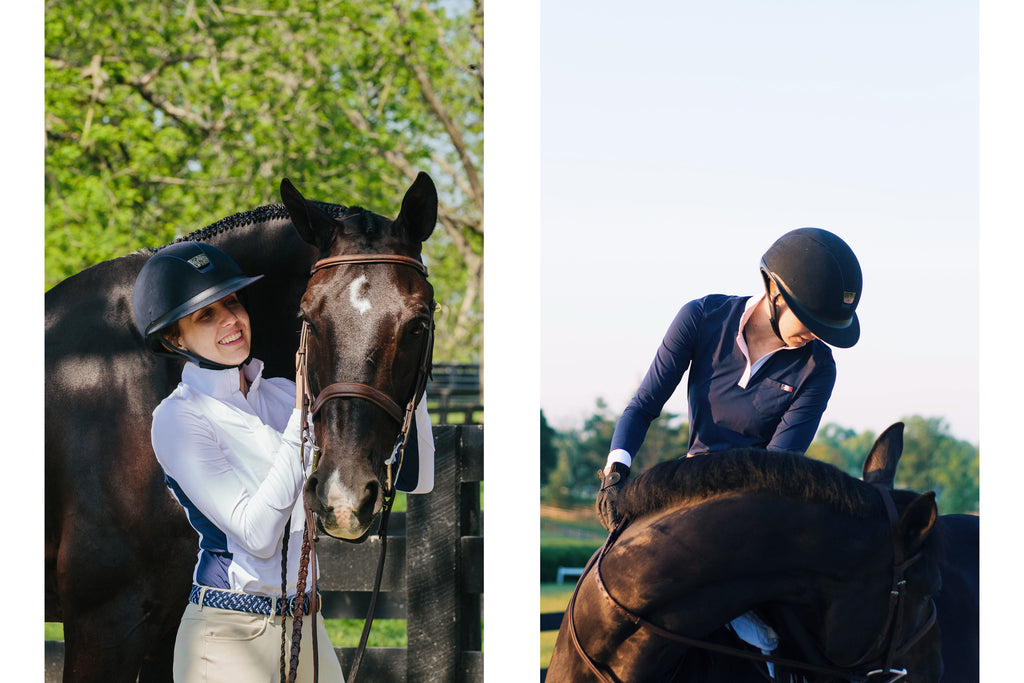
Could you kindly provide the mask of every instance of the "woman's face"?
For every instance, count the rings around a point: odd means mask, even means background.
[[[183,318],[178,321],[179,336],[169,339],[176,347],[183,348],[208,360],[226,365],[240,365],[249,357],[251,340],[249,316],[235,293],[230,295]]]
[[[777,302],[778,327],[780,335],[787,346],[798,348],[817,338],[797,317],[788,306],[784,300],[780,297]]]

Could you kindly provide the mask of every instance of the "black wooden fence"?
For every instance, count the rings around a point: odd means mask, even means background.
[[[435,425],[455,424],[479,424],[483,422],[483,409],[480,370],[479,364],[435,363],[432,367],[430,380],[427,386],[426,393],[429,412]],[[452,421],[451,416],[460,416]]]
[[[482,628],[483,566],[482,516],[479,485],[483,480],[483,426],[435,426],[435,479],[432,493],[408,496],[407,513],[393,513],[389,525],[387,556],[375,618],[406,618],[407,648],[367,648],[360,669],[360,679],[380,683],[449,681],[455,683],[481,683],[483,679]],[[356,545],[322,538],[317,548],[321,573],[319,586],[323,594],[324,618],[365,618],[379,554],[379,540],[374,533],[366,542]],[[64,643],[46,642],[46,681],[60,682]],[[345,673],[350,671],[356,647],[335,648]]]

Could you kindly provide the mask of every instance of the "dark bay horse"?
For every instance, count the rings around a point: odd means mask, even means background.
[[[661,463],[641,474],[622,492],[620,510],[626,519],[592,559],[564,616],[546,678],[551,683],[586,681],[759,681],[765,678],[751,663],[735,656],[723,625],[753,609],[777,629],[781,640],[775,654],[788,662],[775,668],[780,680],[863,680],[876,669],[908,670],[905,681],[937,682],[943,669],[932,596],[939,591],[938,545],[933,533],[937,514],[934,494],[894,491],[849,477],[834,467],[802,456],[741,449]],[[886,431],[875,444],[873,452],[892,447],[893,431]],[[726,646],[731,654],[707,654],[708,643]],[[790,663],[816,666],[818,671],[800,670]]]
[[[980,592],[979,548],[980,536],[980,516],[966,514],[947,514],[939,516],[934,533],[940,538],[942,551],[939,562],[942,586],[935,598],[938,614],[938,623],[941,633],[944,670],[942,680],[951,683],[975,683],[980,680],[980,641],[979,626]],[[902,449],[903,423],[891,426],[894,447],[874,451],[864,464],[863,480],[892,490]]]
[[[179,381],[182,363],[148,353],[132,321],[131,296],[135,277],[152,252],[146,250],[98,264],[56,285],[45,295],[45,619],[65,623],[65,681],[170,681],[175,632],[187,598],[198,540],[167,488],[150,444],[151,412]],[[347,263],[309,273],[319,259],[350,255],[392,255],[419,262],[422,244],[435,227],[438,200],[433,182],[422,172],[406,192],[398,218],[391,220],[362,209],[306,200],[286,179],[281,186],[283,203],[232,215],[184,239],[205,241],[227,252],[245,272],[265,276],[246,290],[255,356],[265,361],[265,375],[293,377],[301,320],[310,322],[309,375],[315,390],[330,382],[364,383],[402,403],[415,388],[417,363],[426,352],[425,313],[433,309],[433,292],[423,272],[394,262]],[[305,499],[319,514],[328,533],[351,539],[363,538],[380,504],[383,458],[390,453],[398,429],[390,417],[365,400],[330,400],[316,418],[315,428],[322,451],[317,480],[310,482]]]

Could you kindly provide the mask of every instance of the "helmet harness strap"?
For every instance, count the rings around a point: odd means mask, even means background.
[[[217,370],[238,369],[248,364],[252,359],[252,351],[242,363],[235,365],[227,365],[215,362],[185,349],[174,346],[167,338],[161,335],[160,342],[167,350],[196,364],[202,369]]]
[[[762,270],[762,275],[765,283],[769,312],[769,321],[772,329],[775,334],[781,341],[785,342],[780,332],[777,307],[777,302],[781,294],[775,281],[768,273]]]

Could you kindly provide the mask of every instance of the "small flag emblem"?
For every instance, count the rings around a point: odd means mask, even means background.
[[[785,384],[782,384],[781,387],[783,391],[791,393],[793,391],[793,387],[789,385]]]

